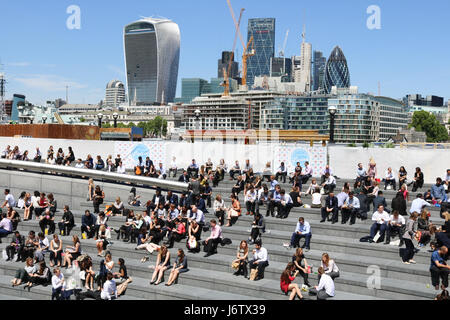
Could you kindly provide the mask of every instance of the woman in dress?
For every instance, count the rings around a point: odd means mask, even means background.
[[[170,263],[170,252],[169,252],[167,247],[163,245],[161,248],[157,257],[155,268],[151,279],[150,284],[158,285],[160,283],[165,271],[171,266]]]
[[[294,263],[290,262],[282,274],[280,278],[280,286],[281,290],[287,295],[291,290],[291,293],[289,299],[290,300],[294,300],[297,295],[300,300],[304,299],[303,298],[303,297],[300,289],[296,283],[292,283],[295,279],[298,273],[298,269],[294,272],[295,268]]]
[[[167,286],[171,286],[174,282],[177,282],[179,274],[182,273],[186,272],[190,269],[188,269],[187,258],[184,253],[183,249],[178,249],[178,252],[176,261],[175,261],[171,271],[170,274],[168,281],[165,285]]]
[[[230,227],[232,218],[236,218],[237,219],[241,214],[241,206],[239,201],[235,195],[233,193],[231,196],[232,204],[231,208],[228,209],[227,218],[228,222],[226,226],[226,227]]]
[[[78,236],[74,234],[72,238],[73,242],[73,246],[70,246],[66,247],[66,251],[65,251],[63,267],[67,268],[71,268],[71,264],[74,259],[78,258],[81,254],[81,244]]]
[[[248,261],[248,256],[249,250],[247,241],[243,240],[242,240],[238,248],[237,253],[237,259],[232,262],[235,263],[239,263],[238,270],[233,274],[237,276],[243,274],[245,278],[248,278],[248,271],[247,267]]]

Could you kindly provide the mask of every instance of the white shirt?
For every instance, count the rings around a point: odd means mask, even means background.
[[[423,199],[421,198],[416,198],[416,199],[412,201],[410,211],[410,213],[416,212],[419,213],[421,212],[423,207],[426,206],[431,206],[431,204],[430,204]]]
[[[257,248],[254,254],[254,259],[257,261],[268,261],[268,256],[267,249],[263,247],[262,247],[258,250]]]
[[[391,170],[390,174],[387,170],[386,173],[385,178],[388,180],[393,180],[394,178],[393,172]]]
[[[13,207],[15,206],[15,200],[12,194],[8,193],[10,194],[6,195],[5,200],[6,201],[9,203],[7,205],[12,208]]]
[[[75,166],[75,168],[80,168],[80,169],[84,168],[84,165],[81,161],[80,163],[76,163]]]
[[[125,174],[125,168],[122,164],[122,166],[118,166],[116,172],[120,174]]]
[[[325,273],[335,272],[339,272],[339,269],[335,263],[333,259],[330,259],[328,263],[328,266],[323,263],[323,261],[321,261],[321,266],[324,270]]]
[[[321,194],[319,193],[313,193],[312,196],[312,204],[316,205],[320,205],[321,203]]]
[[[245,196],[245,202],[250,201],[255,201],[257,198],[257,192],[255,191],[248,190]]]
[[[52,285],[53,289],[56,289],[62,287],[64,279],[64,276],[61,272],[59,276],[59,277],[55,275],[52,276]]]
[[[326,181],[325,184],[327,185],[336,184],[336,180],[335,180],[334,176],[330,175]]]
[[[326,274],[322,274],[319,284],[317,287],[317,291],[319,291],[323,289],[325,289],[326,293],[330,296],[334,297],[335,293],[335,287],[334,282],[330,276]]]
[[[285,204],[292,204],[293,202],[293,201],[290,195],[289,194],[285,194],[284,197],[280,198],[282,199],[280,200],[285,202]]]
[[[312,175],[313,173],[313,171],[311,165],[309,165],[305,167],[305,175],[309,175],[307,174]]]
[[[170,165],[172,169],[177,169],[177,166],[176,161],[172,160],[171,165]]]
[[[395,218],[392,214],[389,219],[390,222],[397,224],[405,225],[406,222],[405,219],[402,215],[398,215],[398,217],[396,220]]]
[[[162,175],[166,174],[166,170],[162,167],[158,167],[159,172],[160,170],[161,175]]]
[[[390,219],[389,215],[388,213],[384,211],[381,213],[380,214],[378,210],[374,212],[372,216],[372,221],[376,221],[379,224],[383,224],[389,221]]]
[[[116,284],[114,280],[109,280],[107,281],[106,281],[103,287],[101,294],[101,298],[104,300],[111,300],[112,296],[113,297],[117,298],[117,295]]]

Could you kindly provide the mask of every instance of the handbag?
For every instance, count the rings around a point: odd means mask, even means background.
[[[239,216],[239,212],[235,211],[237,210],[231,209],[230,208],[231,212],[231,215],[230,213],[231,217],[238,217]]]
[[[239,261],[236,260],[232,262],[231,267],[232,268],[236,270],[240,269],[239,268]]]
[[[256,278],[258,273],[258,271],[256,268],[251,270],[249,280],[253,280],[253,282]]]

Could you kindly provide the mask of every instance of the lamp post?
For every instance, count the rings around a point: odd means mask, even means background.
[[[335,117],[337,110],[336,106],[329,106],[328,109],[328,111],[330,115],[330,129],[329,131],[330,139],[329,143],[333,144],[335,143],[334,138],[334,131]]]
[[[195,117],[196,121],[196,130],[200,130],[201,128],[200,119],[201,111],[198,109],[197,108],[194,112]]]
[[[117,128],[117,122],[118,116],[119,116],[117,112],[114,112],[112,116],[114,120],[114,128]]]
[[[100,113],[98,115],[97,113],[98,123],[98,127],[101,128],[102,126],[102,121],[103,115],[104,114]]]
[[[34,118],[34,117],[32,114],[29,118],[30,120],[30,124],[33,124]]]
[[[43,115],[42,118],[42,123],[45,124],[47,119],[47,116]]]

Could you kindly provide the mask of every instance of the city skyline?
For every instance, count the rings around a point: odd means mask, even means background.
[[[68,30],[65,26],[69,15],[65,12],[71,1],[50,1],[44,4],[29,3],[27,11],[15,4],[5,3],[0,14],[0,25],[4,31],[1,37],[0,59],[8,81],[6,98],[10,99],[14,93],[24,94],[32,103],[41,104],[48,100],[65,97],[65,86],[69,85],[69,103],[96,103],[104,99],[104,87],[110,80],[117,79],[126,83],[122,35],[124,26],[144,16],[159,15],[166,17],[179,25],[181,34],[181,54],[176,97],[181,95],[181,78],[213,78],[217,73],[217,57],[223,52],[231,49],[235,30],[225,0],[213,2],[201,0],[189,4],[174,0],[149,4],[142,1],[132,1],[108,6],[106,1],[90,2],[79,0],[77,4],[81,9],[81,30]],[[322,5],[298,3],[298,1],[280,1],[276,6],[269,1],[249,2],[234,0],[232,3],[236,14],[242,6],[246,9],[241,25],[241,33],[246,36],[248,19],[272,17],[276,18],[275,57],[281,47],[286,30],[291,29],[284,56],[300,55],[301,35],[303,24],[307,26],[307,39],[312,45],[312,49],[322,51],[327,58],[336,44],[343,49],[351,72],[352,84],[360,87],[360,92],[376,92],[381,81],[381,94],[399,99],[407,94],[415,93],[443,96],[446,100],[450,98],[450,66],[446,59],[449,46],[444,40],[449,27],[445,21],[450,6],[449,2],[439,1],[426,4],[418,1],[376,2],[381,10],[381,30],[369,30],[365,24],[369,16],[365,11],[374,1],[350,1],[335,3],[331,1],[322,1]],[[412,46],[421,39],[427,39],[433,46]],[[241,61],[242,48],[238,45],[237,60]],[[20,14],[23,19],[14,19]]]

